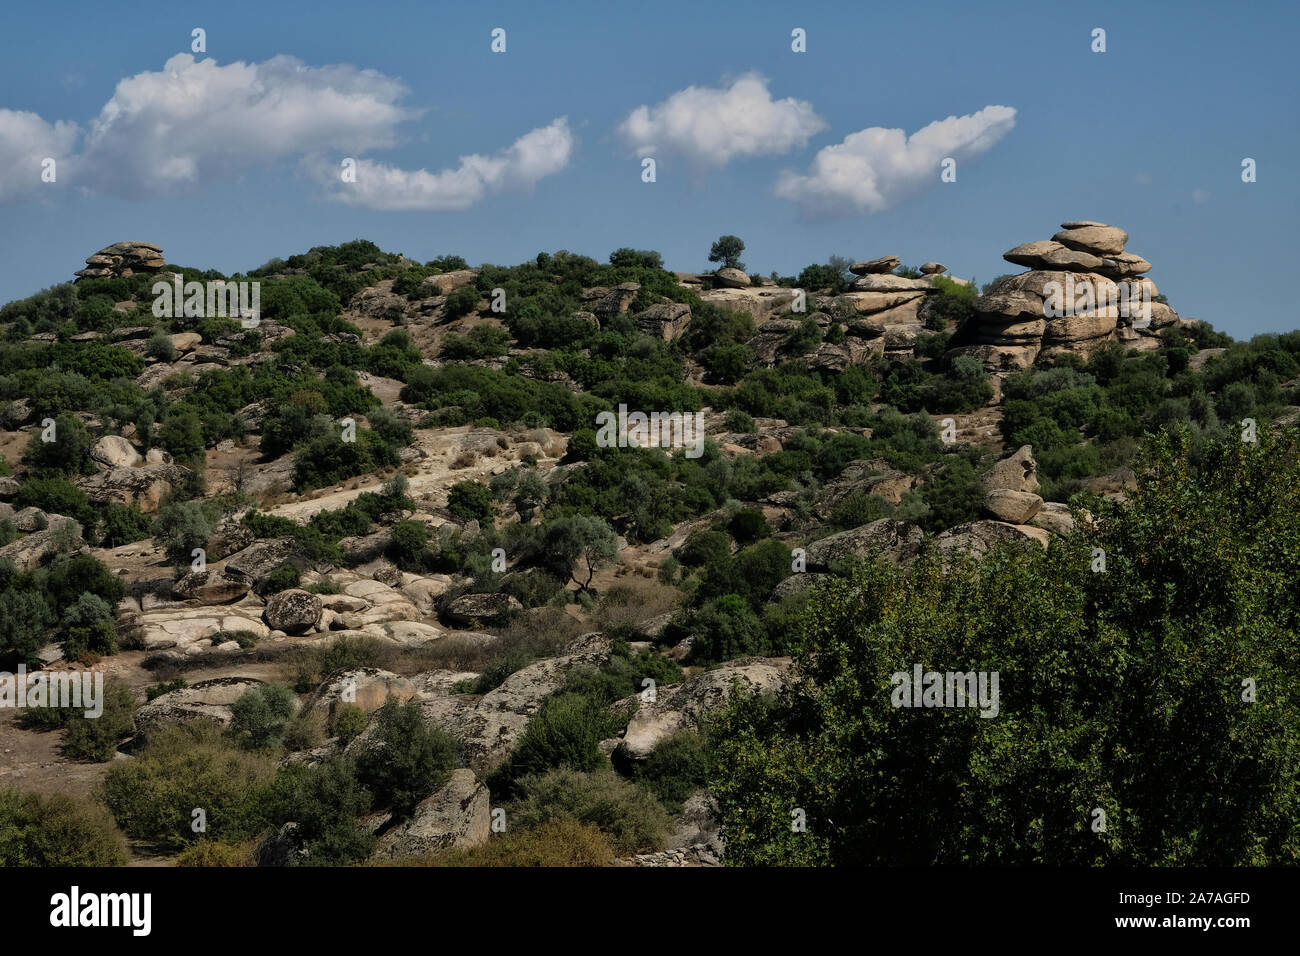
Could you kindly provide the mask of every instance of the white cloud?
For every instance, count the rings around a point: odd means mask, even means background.
[[[106,191],[146,196],[235,178],[248,169],[325,148],[357,152],[396,144],[396,125],[419,114],[395,104],[408,90],[399,82],[374,71],[343,65],[311,67],[290,56],[277,56],[261,63],[220,64],[209,58],[197,62],[191,54],[178,54],[167,61],[161,71],[141,73],[121,81],[90,127],[78,169],[81,182]]]
[[[939,185],[942,160],[950,157],[956,160],[959,183],[962,162],[984,154],[1014,127],[1016,109],[1003,106],[988,106],[974,114],[935,121],[908,137],[903,130],[873,127],[849,135],[839,144],[822,148],[814,158],[808,174],[783,173],[776,184],[775,195],[796,202],[808,215],[866,214],[880,212],[930,184]]]
[[[640,155],[682,154],[700,166],[723,166],[735,158],[784,153],[807,142],[810,137],[827,128],[826,122],[815,113],[811,103],[790,98],[774,101],[767,88],[767,80],[756,73],[746,73],[726,88],[687,87],[654,106],[642,105],[633,110],[617,129],[626,146]]]
[[[314,157],[305,164],[311,176],[331,189],[331,199],[379,210],[461,210],[471,206],[492,192],[530,187],[543,178],[559,172],[569,164],[576,143],[566,117],[560,117],[547,126],[532,130],[501,151],[489,156],[475,154],[461,157],[458,166],[436,172],[404,170],[361,158],[356,165],[356,182],[344,183],[340,177],[341,167],[323,157]]]
[[[42,183],[42,161],[49,157],[56,161],[55,171],[58,178],[63,180],[65,164],[76,143],[78,130],[75,124],[66,122],[48,123],[35,113],[0,109],[0,203],[35,197],[41,189],[56,189],[58,184]]]
[[[291,56],[279,55],[260,63],[221,63],[181,53],[168,59],[161,70],[143,72],[122,80],[83,134],[74,123],[49,124],[36,114],[0,110],[0,203],[38,196],[42,157],[57,158],[59,182],[91,192],[137,198],[193,192],[214,183],[235,180],[249,170],[293,158],[323,185],[339,187],[338,162],[343,156],[357,159],[358,183],[332,192],[336,199],[380,209],[464,209],[496,190],[527,187],[567,166],[574,149],[574,138],[564,117],[531,132],[492,156],[463,156],[458,167],[434,173],[398,169],[363,157],[364,152],[397,146],[399,125],[421,114],[398,103],[409,91],[401,82],[374,71],[343,65],[312,67]]]

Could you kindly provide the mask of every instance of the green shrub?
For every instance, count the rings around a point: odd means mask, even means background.
[[[371,795],[359,781],[353,763],[337,757],[315,765],[295,762],[283,765],[263,794],[269,817],[277,825],[293,822],[297,827],[285,842],[275,841],[282,855],[275,859],[263,848],[259,854],[259,865],[316,866],[336,866],[356,863],[368,858],[376,843],[376,837],[359,826],[356,819],[370,811]]]
[[[113,763],[104,780],[102,796],[120,826],[130,836],[178,849],[193,838],[192,811],[196,808],[205,809],[209,837],[231,842],[254,838],[268,824],[261,788],[272,778],[274,767],[270,759],[244,751],[224,739],[219,728],[207,722],[195,722],[183,725],[168,727],[151,736],[145,748],[131,761]]]
[[[37,477],[32,475],[22,483],[14,502],[15,510],[33,506],[49,514],[56,514],[70,517],[85,525],[92,523],[97,516],[96,510],[92,509],[86,494],[62,476]]]
[[[301,571],[297,566],[291,563],[285,563],[274,570],[262,581],[257,586],[257,593],[263,596],[270,596],[285,590],[296,589],[301,581]]]
[[[449,735],[426,720],[417,701],[401,702],[391,697],[377,712],[373,740],[357,761],[357,779],[373,793],[375,806],[390,809],[397,818],[409,817],[417,804],[444,786],[449,779],[456,760],[457,744]]]
[[[570,820],[554,820],[532,829],[511,831],[476,848],[448,852],[420,862],[435,866],[465,867],[604,867],[614,859],[615,851],[608,838],[596,827],[577,823]],[[416,866],[418,861],[404,861]]]
[[[64,755],[72,759],[100,762],[111,761],[116,755],[118,746],[134,732],[133,715],[137,705],[134,694],[127,686],[116,681],[107,681],[104,687],[103,712],[97,717],[86,717],[83,710],[74,712],[69,719],[62,749]]]
[[[594,826],[606,834],[620,854],[651,852],[661,849],[671,825],[671,817],[649,789],[621,777],[608,768],[591,773],[582,773],[567,769],[555,769],[544,774],[526,776],[516,781],[520,794],[508,810],[507,817],[513,826],[526,831],[554,821],[566,820]]]
[[[114,548],[152,537],[152,520],[141,512],[136,504],[122,505],[113,503],[109,505],[104,515],[104,521],[100,543],[103,548]]]
[[[333,716],[332,733],[338,738],[340,746],[345,746],[366,728],[369,718],[365,711],[353,704],[344,704],[335,711]]]
[[[89,802],[60,795],[46,796],[8,788],[0,791],[0,866],[69,867],[89,866],[96,867],[123,866],[126,862],[124,843],[104,809]]]
[[[229,730],[232,737],[245,749],[256,750],[279,746],[289,723],[296,713],[296,700],[291,689],[282,684],[272,683],[246,690],[232,705],[232,720]]]
[[[710,765],[710,756],[704,736],[694,731],[682,731],[660,742],[645,761],[632,767],[634,776],[644,782],[670,812],[679,813],[686,799],[706,786]]]
[[[177,568],[185,567],[191,563],[194,549],[205,548],[208,540],[213,534],[213,526],[202,504],[196,501],[168,503],[160,509],[155,526],[155,540],[164,550],[170,562]]]
[[[159,330],[148,341],[146,348],[146,356],[165,362],[173,362],[177,354],[176,349],[169,335]]]
[[[528,774],[538,774],[557,768],[585,771],[596,770],[607,761],[597,745],[616,731],[613,719],[601,705],[586,696],[572,693],[560,693],[548,698],[520,737],[509,764],[508,776],[515,779]]]
[[[483,525],[491,524],[494,514],[492,496],[489,488],[480,482],[463,481],[455,484],[450,489],[448,499],[448,509],[454,515],[464,520],[477,520]]]

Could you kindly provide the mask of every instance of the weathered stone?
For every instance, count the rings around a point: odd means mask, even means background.
[[[445,610],[445,616],[452,622],[468,626],[474,626],[480,621],[494,618],[504,614],[522,611],[522,604],[511,595],[497,593],[465,594],[452,601]]]
[[[287,634],[303,634],[315,628],[321,617],[323,607],[320,598],[316,595],[300,589],[287,589],[272,596],[267,603],[263,615],[268,625]]]
[[[190,572],[172,585],[173,596],[180,601],[198,601],[204,604],[225,604],[238,600],[249,592],[252,581],[236,572],[228,572],[221,570],[211,570],[200,572]]]
[[[1124,251],[1124,246],[1129,237],[1124,230],[1101,224],[1091,224],[1064,229],[1053,236],[1052,240],[1073,249],[1100,255],[1118,255]]]
[[[931,283],[925,278],[913,279],[885,274],[869,274],[859,277],[852,285],[852,291],[878,292],[919,291],[928,292],[933,290]]]
[[[142,461],[141,456],[127,439],[114,435],[107,435],[100,438],[93,447],[90,454],[92,459],[110,468],[117,467],[133,467]]]
[[[920,528],[906,522],[889,519],[879,519],[863,526],[814,541],[805,548],[808,570],[826,570],[848,558],[868,559],[877,556],[896,563],[904,563],[914,558],[919,551],[924,535]]]
[[[785,687],[789,679],[790,660],[786,658],[742,658],[727,662],[716,668],[690,678],[675,687],[658,688],[655,701],[642,700],[615,752],[617,758],[632,761],[642,761],[649,757],[660,743],[674,734],[697,727],[701,719],[726,707],[732,696],[736,680],[748,692],[775,694]]]
[[[1042,498],[1033,493],[1000,489],[992,489],[985,496],[985,508],[997,518],[1012,524],[1024,524],[1029,522],[1043,506]]]
[[[486,843],[491,835],[491,808],[488,790],[470,769],[457,769],[443,788],[417,805],[411,818],[382,834],[374,856],[378,858],[395,859],[417,856],[427,856],[451,849],[469,849]]]
[[[201,681],[189,686],[165,693],[138,709],[133,716],[136,735],[146,737],[164,727],[200,720],[212,721],[223,727],[229,726],[233,719],[232,705],[247,691],[263,686],[263,682],[252,678],[227,677]]]
[[[891,273],[902,264],[898,256],[890,255],[875,259],[854,263],[849,267],[849,271],[856,276]]]
[[[1032,445],[1024,445],[1011,455],[997,462],[984,477],[983,484],[986,491],[1003,490],[1033,493],[1038,491],[1039,485],[1036,475],[1036,460],[1032,457]]]
[[[751,281],[748,275],[738,268],[721,268],[715,274],[715,280],[718,286],[725,288],[746,288],[751,286]]]

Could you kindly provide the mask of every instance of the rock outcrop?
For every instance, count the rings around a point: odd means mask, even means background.
[[[445,786],[416,806],[410,819],[381,834],[374,856],[381,859],[398,859],[415,856],[424,856],[450,849],[469,849],[487,842],[491,835],[491,812],[489,792],[470,769],[456,769]]]
[[[1087,356],[1105,342],[1119,342],[1130,348],[1153,350],[1160,347],[1159,331],[1180,321],[1177,313],[1165,303],[1154,301],[1159,291],[1144,275],[1152,265],[1141,256],[1124,251],[1129,234],[1119,228],[1092,221],[1070,221],[1050,239],[1018,245],[1003,255],[1007,261],[1028,267],[1030,271],[1006,277],[976,301],[976,321],[949,355],[972,355],[994,372],[1028,367],[1040,356],[1070,352]]]
[[[725,707],[729,703],[736,680],[750,692],[776,693],[787,685],[791,661],[787,658],[740,658],[690,678],[678,686],[658,689],[655,701],[640,700],[637,712],[629,722],[624,736],[614,751],[617,758],[632,761],[645,760],[663,740],[677,733],[696,728],[702,718]]]
[[[167,265],[160,246],[145,242],[120,241],[103,249],[86,259],[87,267],[74,273],[79,278],[129,277],[139,272],[155,272]]]

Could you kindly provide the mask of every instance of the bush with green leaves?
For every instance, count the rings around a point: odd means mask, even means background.
[[[75,519],[84,526],[94,524],[99,509],[92,507],[86,494],[61,475],[51,475],[46,477],[35,476],[29,477],[23,482],[14,501],[15,509],[35,507],[49,514],[63,515]]]
[[[710,769],[710,752],[705,736],[695,730],[684,730],[659,742],[645,760],[629,767],[633,777],[646,785],[670,812],[679,813],[684,803],[692,794],[706,786]]]
[[[336,709],[332,717],[331,731],[338,739],[340,746],[345,746],[361,733],[366,728],[369,718],[365,711],[354,704],[344,704]]]
[[[464,520],[474,520],[486,525],[492,522],[494,513],[491,490],[481,482],[471,481],[463,481],[452,484],[448,496],[448,509],[455,516]]]
[[[347,758],[335,757],[313,765],[297,762],[283,764],[269,785],[259,788],[259,796],[264,802],[269,820],[277,826],[292,823],[294,827],[259,847],[258,865],[266,866],[336,866],[354,864],[366,859],[376,846],[376,837],[358,824],[358,818],[369,812],[372,806],[372,796],[359,779],[355,766]]]
[[[101,532],[100,545],[105,548],[114,548],[152,537],[152,520],[134,504],[126,505],[111,503],[104,513]]]
[[[49,432],[47,441],[44,431],[39,441],[29,442],[23,459],[39,474],[60,473],[65,476],[72,477],[92,473],[95,469],[90,457],[94,441],[83,423],[75,416],[65,413],[54,416],[53,430]]]
[[[574,514],[546,523],[542,533],[542,550],[546,557],[547,565],[557,576],[572,580],[585,592],[590,590],[591,582],[597,570],[615,559],[618,552],[616,536],[605,520],[591,515]]]
[[[200,501],[185,501],[165,504],[159,511],[154,530],[155,540],[164,550],[169,561],[177,568],[189,565],[193,558],[193,550],[205,547],[214,530],[208,511]]]
[[[101,807],[88,801],[62,796],[27,793],[11,787],[0,791],[0,867],[101,867],[126,865],[125,845],[108,813]]]
[[[529,722],[501,775],[508,782],[530,774],[540,774],[552,769],[561,768],[586,772],[598,769],[608,763],[598,744],[617,731],[616,721],[600,702],[583,694],[562,692],[546,699],[539,711]]]
[[[1096,521],[1048,549],[1003,545],[978,563],[945,569],[935,555],[924,555],[908,570],[882,562],[859,566],[847,580],[832,582],[809,607],[796,687],[776,700],[742,695],[715,721],[712,793],[717,797],[731,864],[840,864],[1265,865],[1293,861],[1300,850],[1295,822],[1300,806],[1300,715],[1288,703],[1300,693],[1300,626],[1291,586],[1300,573],[1300,515],[1290,504],[1300,492],[1298,433],[1265,430],[1258,443],[1211,439],[1198,450],[1186,428],[1150,438],[1137,463],[1138,486],[1125,502],[1088,501]],[[998,673],[998,716],[986,719],[974,708],[932,711],[895,708],[896,675],[918,664],[927,670]],[[809,831],[792,835],[787,815],[793,805],[806,809]],[[1106,552],[1107,573],[1093,573],[1095,547]],[[1107,814],[1104,834],[1091,829],[1097,806]]]
[[[103,799],[127,835],[171,848],[180,848],[195,837],[191,827],[193,808],[205,809],[209,834],[224,841],[237,842],[257,836],[269,823],[263,789],[276,772],[270,758],[245,751],[224,737],[219,727],[209,722],[200,721],[166,727],[153,734],[134,760],[112,764],[103,782]]]
[[[375,806],[391,810],[395,817],[404,818],[412,813],[416,805],[445,785],[457,761],[458,745],[447,733],[426,720],[418,703],[414,701],[403,702],[391,697],[375,715],[373,737],[356,761],[357,779],[373,794]]]
[[[606,767],[589,773],[562,768],[525,776],[517,781],[518,795],[506,812],[512,826],[527,831],[555,821],[569,821],[594,826],[607,835],[621,854],[644,853],[662,849],[672,823],[670,816],[649,788],[623,778]]]
[[[246,690],[232,705],[232,721],[228,730],[233,739],[246,749],[259,750],[278,747],[297,709],[297,701],[291,689],[283,684],[271,683]]]

